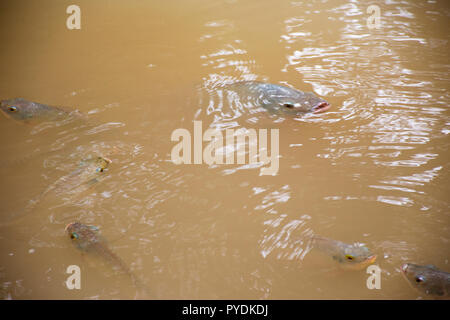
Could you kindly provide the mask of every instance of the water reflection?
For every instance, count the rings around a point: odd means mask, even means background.
[[[76,297],[61,288],[61,266],[76,260],[64,238],[63,225],[76,219],[101,227],[124,259],[165,298],[239,299],[244,298],[417,298],[408,292],[394,293],[399,283],[395,269],[401,262],[415,260],[448,266],[448,215],[447,186],[448,132],[449,37],[442,28],[448,24],[449,10],[441,3],[411,3],[395,1],[380,3],[382,28],[367,29],[367,8],[371,1],[264,2],[259,1],[203,4],[198,6],[174,4],[140,4],[137,12],[118,4],[107,25],[115,25],[114,18],[132,17],[106,33],[99,44],[97,35],[72,41],[78,47],[89,48],[95,60],[78,61],[70,49],[62,59],[51,50],[33,66],[20,60],[34,50],[22,49],[44,45],[38,41],[20,41],[22,50],[4,53],[12,62],[0,84],[5,94],[19,90],[49,91],[69,99],[77,97],[92,123],[43,123],[29,128],[1,120],[2,218],[19,209],[58,178],[71,171],[78,161],[89,154],[103,154],[113,161],[104,180],[82,198],[68,202],[58,197],[16,229],[1,230],[3,265],[0,269],[2,298],[47,297],[53,292],[68,298],[131,298],[135,292],[123,288],[113,273],[98,265],[88,269],[99,280]],[[192,128],[192,120],[203,121],[203,128],[236,129],[280,128],[280,170],[276,176],[258,176],[261,164],[215,165],[174,165],[170,158],[170,135],[176,128]],[[317,266],[306,238],[318,233],[344,241],[363,241],[381,257],[379,264],[387,272],[381,293],[368,292],[364,286],[364,272],[336,276],[328,271],[328,265]],[[294,118],[273,115],[252,106],[252,101],[239,99],[235,91],[222,89],[225,85],[246,79],[282,84],[321,95],[334,106],[327,113]],[[76,79],[66,84],[53,62],[58,57]],[[21,273],[17,265],[27,260],[39,277]],[[238,144],[218,150],[222,155],[247,151]],[[33,76],[17,78],[25,73],[31,75],[56,74],[37,85]],[[146,16],[152,12],[161,13],[160,24]],[[86,79],[86,73],[95,80],[79,83],[76,78]],[[94,97],[107,102],[92,107]],[[58,49],[68,41],[59,35]],[[24,26],[9,21],[12,29]],[[51,288],[56,289],[43,292],[35,288]]]

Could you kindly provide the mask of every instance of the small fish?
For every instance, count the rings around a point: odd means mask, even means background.
[[[363,244],[359,243],[349,244],[339,241],[315,235],[312,238],[312,246],[331,255],[332,258],[339,263],[342,268],[352,270],[361,270],[365,268],[369,265],[375,262],[377,256],[372,254],[368,248]]]
[[[410,285],[421,292],[426,294],[430,296],[439,297],[450,297],[450,273],[445,272],[440,270],[433,265],[427,265],[423,266],[415,264],[410,263],[406,263],[401,266],[401,270],[403,275]]]
[[[14,98],[16,99],[2,100],[0,102],[0,110],[9,118],[11,118],[19,122],[28,123],[35,121],[63,120],[70,117],[74,115],[81,116],[81,114],[77,111],[64,109],[64,108],[52,106],[26,100],[22,98]]]
[[[116,268],[128,274],[131,274],[130,270],[120,258],[116,254],[112,252],[104,239],[99,234],[99,229],[94,226],[90,226],[83,224],[79,222],[74,222],[68,224],[65,228],[65,230],[76,247],[81,250],[87,252],[93,252],[97,254],[106,260],[110,263]]]
[[[39,205],[48,197],[52,195],[55,197],[70,198],[68,199],[78,196],[89,189],[101,179],[105,169],[107,168],[112,161],[105,157],[99,156],[87,159],[81,161],[79,167],[67,175],[60,178],[39,195],[37,198],[30,202],[30,203],[20,215],[16,215],[11,221],[0,224],[0,227],[4,227],[19,223],[26,217],[28,213],[35,209]]]
[[[310,92],[304,92],[280,85],[273,84],[254,81],[241,81],[225,86],[225,89],[236,92],[241,99],[250,98],[251,101],[273,112],[277,112],[294,115],[300,115],[311,112],[314,113],[321,113],[332,107],[328,102],[318,97],[314,94]]]
[[[68,224],[65,228],[65,230],[74,245],[79,249],[85,252],[97,254],[109,263],[116,269],[128,275],[132,280],[134,285],[147,291],[149,291],[136,276],[131,271],[121,258],[118,257],[109,247],[106,241],[99,233],[99,229],[94,226],[89,226],[76,221]]]
[[[81,161],[79,167],[67,175],[60,178],[44,192],[41,196],[43,196],[51,191],[58,194],[64,193],[69,195],[74,194],[78,194],[90,188],[94,184],[98,182],[102,174],[112,161],[105,157],[98,156],[91,158],[85,159]]]

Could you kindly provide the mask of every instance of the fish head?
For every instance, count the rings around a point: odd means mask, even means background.
[[[98,156],[96,157],[95,157],[83,160],[80,162],[80,166],[89,166],[93,168],[97,173],[102,172],[107,168],[112,161],[109,159],[105,157]]]
[[[412,287],[428,295],[440,296],[444,295],[444,290],[440,284],[439,271],[435,266],[431,265],[422,266],[420,265],[409,263],[404,263],[401,267],[402,274]]]
[[[35,106],[35,103],[26,100],[22,98],[15,98],[17,99],[0,100],[0,110],[9,118],[19,121],[25,121],[30,120],[33,118]]]
[[[333,258],[339,262],[343,268],[353,270],[360,270],[364,269],[371,264],[375,262],[377,256],[371,253],[368,247],[363,244],[359,243],[354,243],[356,244],[342,246],[338,252]]]
[[[65,228],[65,229],[69,237],[74,244],[81,249],[86,249],[95,242],[97,242],[96,232],[98,231],[98,228],[91,226],[86,225],[79,222],[69,223]]]
[[[307,111],[315,113],[320,113],[328,110],[331,106],[328,102],[324,100],[309,92],[305,92],[294,96],[279,97],[278,102],[280,107],[286,111],[290,112],[299,113],[303,113]]]
[[[94,161],[95,164],[97,168],[96,167],[96,172],[103,172],[109,165],[112,161],[110,159],[102,157],[98,156],[100,157],[95,158]]]

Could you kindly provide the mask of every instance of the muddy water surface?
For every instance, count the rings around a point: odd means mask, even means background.
[[[412,290],[400,274],[401,263],[433,264],[450,272],[449,159],[449,33],[450,8],[446,1],[380,1],[381,28],[369,29],[367,8],[373,1],[108,1],[76,1],[81,10],[81,30],[66,29],[67,7],[74,1],[1,1],[0,6],[0,98],[22,97],[51,105],[70,106],[88,115],[88,122],[22,124],[0,116],[0,219],[8,225],[0,228],[0,297],[20,299],[134,299],[138,293],[128,277],[117,272],[99,258],[85,255],[73,247],[63,229],[73,220],[98,226],[114,251],[154,293],[145,298],[178,299],[416,299],[422,295]],[[175,165],[171,160],[173,130],[184,128],[194,134],[194,120],[202,123],[203,128],[279,129],[279,169],[275,175],[260,175],[261,165],[235,164],[224,165],[188,164]],[[241,80],[259,80],[314,92],[334,106],[327,113],[288,118],[231,104],[215,94],[221,85]],[[305,239],[313,233],[351,243],[357,241],[365,243],[378,257],[376,264],[381,268],[381,290],[368,290],[365,271],[343,272],[330,257],[310,249]],[[76,169],[81,159],[98,154],[113,160],[100,182],[74,197],[56,196],[46,198],[31,212],[24,214],[26,207],[54,182]],[[64,285],[68,265],[79,265],[82,275],[81,290],[68,290]],[[7,224],[20,216],[19,223]]]

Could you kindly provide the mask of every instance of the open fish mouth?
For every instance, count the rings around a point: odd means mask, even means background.
[[[405,275],[407,273],[408,265],[407,263],[406,263],[401,266],[401,270]]]
[[[373,256],[368,257],[365,262],[369,264],[371,264],[375,262],[377,257],[376,255],[371,255]]]
[[[350,269],[360,270],[363,269],[372,264],[376,261],[377,255],[373,255],[371,256],[370,256],[366,259],[360,262],[355,264],[354,266],[350,266]]]
[[[109,164],[113,163],[112,162],[112,160],[106,157],[103,157],[104,160]]]
[[[375,262],[377,257],[376,255],[372,255],[366,259],[356,263],[350,263],[352,264],[346,263],[341,264],[341,267],[348,270],[362,270]]]
[[[68,224],[67,224],[64,230],[67,231],[69,227],[71,227],[74,223],[73,222]]]
[[[321,102],[313,108],[313,113],[319,113],[324,112],[332,107],[331,106],[329,103],[325,102]]]

